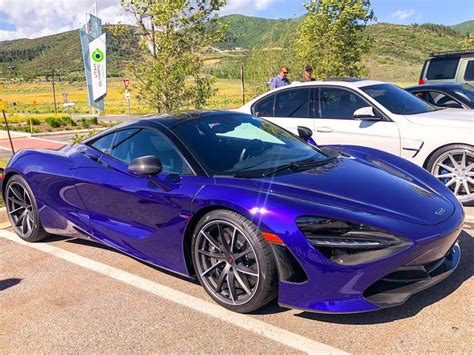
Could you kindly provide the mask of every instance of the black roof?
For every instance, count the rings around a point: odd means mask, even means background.
[[[149,115],[132,121],[128,121],[111,127],[83,141],[85,143],[96,140],[98,138],[118,129],[126,127],[155,127],[159,126],[167,128],[171,130],[180,124],[186,121],[195,120],[206,117],[217,115],[233,115],[240,114],[245,115],[245,113],[235,111],[211,110],[193,110],[191,111],[180,111],[172,113],[159,115]]]
[[[430,56],[435,58],[438,57],[442,57],[461,56],[465,56],[474,55],[474,51],[470,50],[465,50],[463,51],[455,51],[437,52],[431,53]]]
[[[191,111],[181,111],[155,116],[151,116],[143,119],[150,121],[160,124],[168,128],[172,128],[176,126],[185,121],[200,119],[200,118],[218,115],[228,115],[232,114],[234,115],[239,112],[219,110],[193,110]]]

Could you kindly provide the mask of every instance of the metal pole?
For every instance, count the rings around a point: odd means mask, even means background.
[[[154,25],[152,21],[152,15],[150,18],[151,25],[152,39],[153,53],[153,57],[156,58],[156,44],[155,33],[155,29]]]
[[[54,102],[55,114],[57,114],[57,106],[56,102],[55,85],[55,72],[53,68],[52,71],[52,82],[53,92]]]
[[[131,116],[130,105],[130,99],[127,99],[128,105],[129,120],[131,120]]]
[[[240,68],[241,84],[242,98],[243,106],[245,103],[245,91],[244,74],[244,66],[242,65],[241,64]]]
[[[7,131],[7,132],[9,139],[11,147],[12,153],[15,154],[15,152],[12,141],[8,124],[5,112],[6,111],[2,110],[3,115]]]

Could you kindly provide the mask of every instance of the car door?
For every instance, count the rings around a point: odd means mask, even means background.
[[[313,137],[318,145],[337,144],[366,146],[386,151],[400,156],[400,134],[397,124],[383,116],[376,108],[354,91],[345,88],[332,86],[320,86],[318,94],[318,100],[317,104],[318,116],[315,120],[314,134]],[[353,118],[355,111],[361,107],[373,106],[376,117],[374,120],[359,120]]]
[[[315,113],[314,98],[314,89],[311,87],[296,87],[277,91],[273,94],[256,103],[252,109],[252,113],[258,117],[262,117],[298,135],[297,126],[304,126],[313,129]]]
[[[144,128],[122,129],[114,133],[112,138],[107,136],[91,143],[89,147],[85,146],[85,150],[100,152],[100,156],[96,159],[95,164],[76,171],[75,176],[80,181],[77,188],[89,212],[89,219],[93,237],[116,248],[141,259],[184,273],[186,272],[182,252],[182,237],[186,219],[182,214],[190,211],[192,198],[200,188],[199,177],[195,176],[189,165],[168,138],[160,132]],[[137,176],[128,171],[128,165],[133,159],[148,155],[155,155],[162,161],[163,171],[157,176]]]

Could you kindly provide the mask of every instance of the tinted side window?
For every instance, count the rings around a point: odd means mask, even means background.
[[[115,158],[127,164],[136,158],[149,155],[153,155],[159,158],[163,166],[163,172],[171,174],[175,174],[186,175],[191,174],[191,170],[172,144],[160,133],[144,129],[138,130],[134,129],[117,132],[110,155]]]
[[[356,110],[360,108],[370,106],[370,105],[357,95],[347,90],[336,88],[322,88],[320,91],[320,100],[321,118],[353,119],[353,115]]]
[[[430,102],[437,106],[443,107],[458,108],[462,108],[462,104],[461,106],[455,99],[448,95],[443,93],[433,91],[429,93],[432,99]]]
[[[291,117],[306,118],[310,117],[310,95],[311,89],[307,88],[303,89],[286,90],[277,94],[275,100],[275,117]]]
[[[276,95],[270,95],[270,96],[257,103],[253,108],[253,114],[258,117],[273,117],[273,112],[274,96]]]
[[[112,133],[111,133],[94,141],[90,146],[104,153],[105,154],[110,154],[112,143],[113,138],[114,134]]]
[[[458,57],[456,58],[435,58],[430,61],[426,77],[430,80],[454,79],[456,74],[457,69],[460,58]]]
[[[421,91],[419,92],[412,92],[414,95],[422,99],[423,100],[428,102],[434,104],[431,94],[429,92]]]
[[[466,69],[464,76],[464,80],[469,81],[474,81],[474,60],[468,61]]]

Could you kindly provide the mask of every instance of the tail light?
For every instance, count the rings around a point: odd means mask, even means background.
[[[418,83],[418,85],[422,85],[426,84],[425,80],[424,79],[420,79]]]

